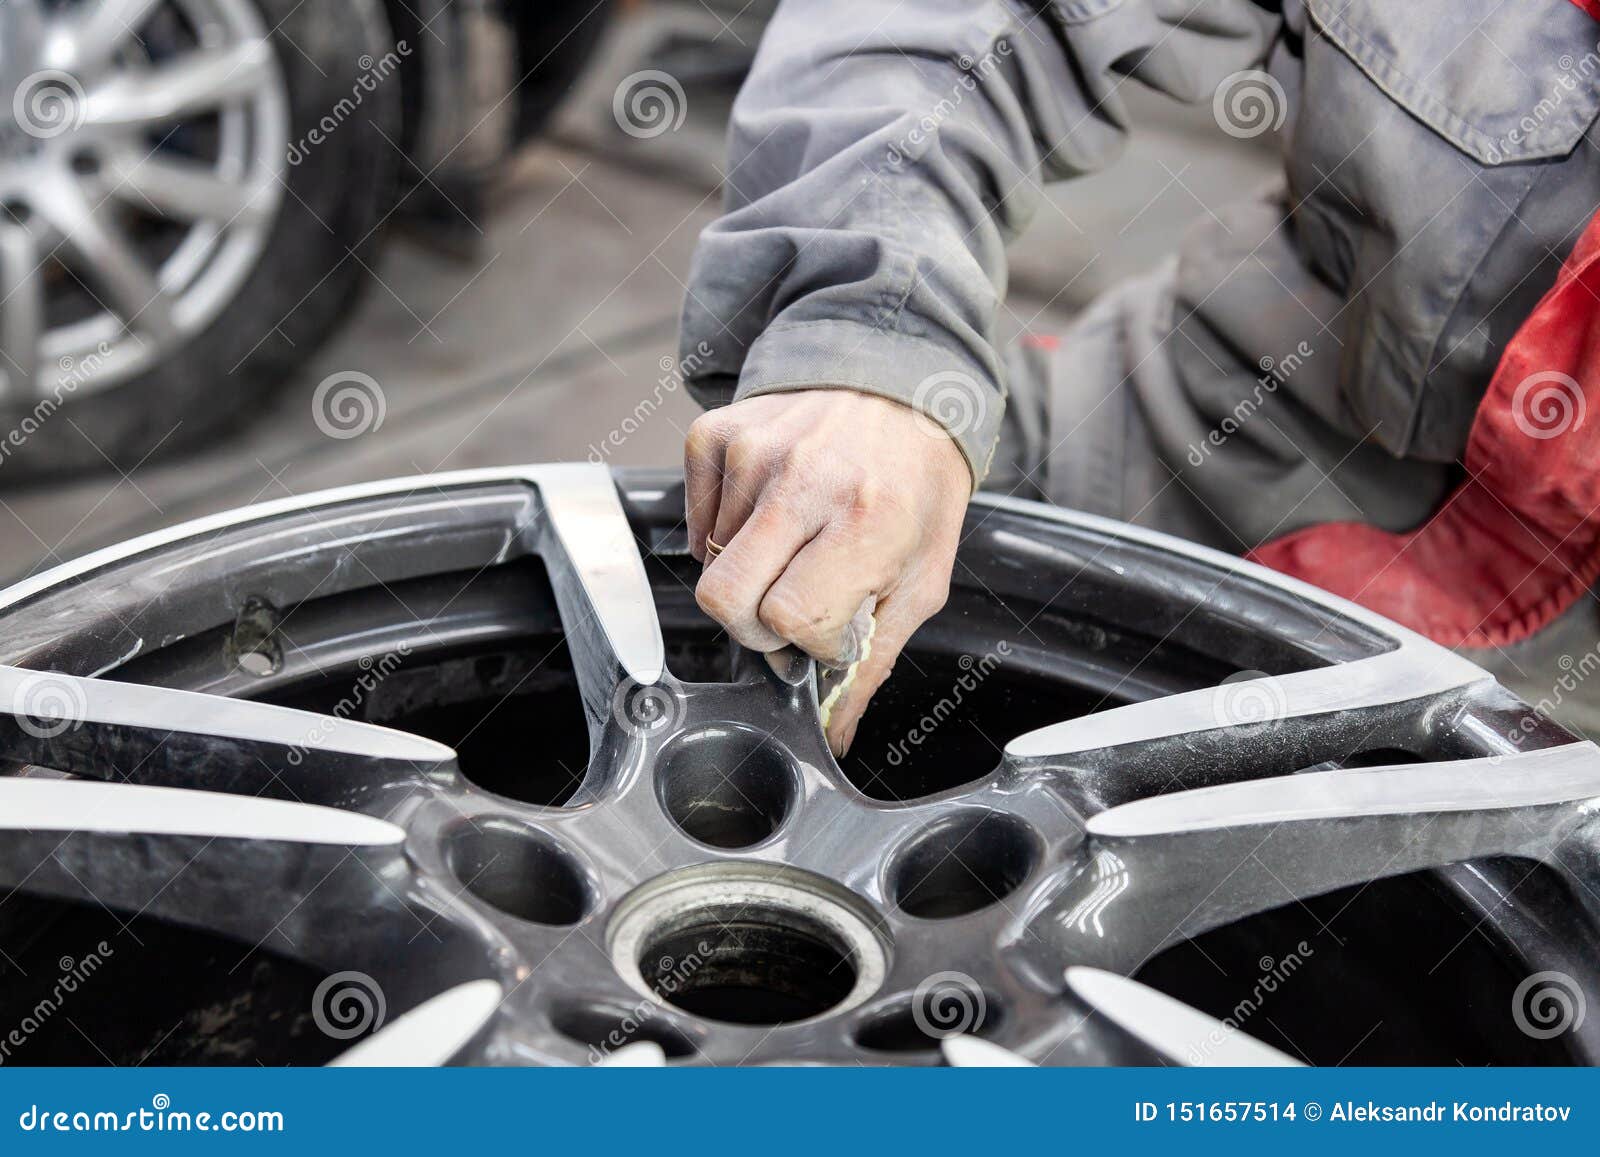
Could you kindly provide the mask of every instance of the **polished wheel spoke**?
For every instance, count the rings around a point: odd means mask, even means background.
[[[391,936],[412,937],[423,924],[409,905],[410,870],[398,843],[344,843],[344,839],[382,834],[380,830],[337,832],[328,818],[278,813],[264,818],[233,797],[226,801],[254,817],[266,835],[244,834],[249,818],[218,835],[60,828],[9,829],[0,845],[0,892],[61,900],[99,908],[127,919],[150,917],[225,936],[239,942],[241,960],[257,945],[286,956],[332,967],[378,966],[385,927]],[[173,810],[221,828],[231,826],[207,812],[211,805],[184,802]],[[128,805],[143,827],[162,826],[148,799]],[[108,786],[56,782],[51,788],[107,790]],[[42,806],[37,799],[23,801],[34,811],[62,806],[59,800]],[[317,839],[286,838],[291,830],[309,831]],[[158,790],[109,785],[124,794]],[[334,929],[361,930],[361,936],[329,933]],[[381,947],[364,948],[369,937]],[[182,818],[165,826],[183,826]]]
[[[1046,904],[1030,917],[1018,944],[1023,956],[1045,970],[1047,961],[1079,961],[1130,971],[1164,946],[1265,910],[1368,881],[1479,858],[1508,855],[1547,859],[1592,818],[1600,791],[1600,748],[1586,742],[1504,757],[1319,772],[1174,793],[1115,807],[1090,819],[1087,863],[1072,867]]]
[[[465,982],[423,1002],[392,1021],[330,1062],[329,1067],[438,1067],[449,1063],[494,1016],[503,997],[502,985],[492,979]]]
[[[664,667],[664,646],[649,579],[609,470],[602,465],[568,464],[539,467],[533,477],[541,497],[542,515],[536,522],[534,547],[544,558],[554,589],[591,725],[599,728],[611,713],[619,678],[647,687],[660,681]]]
[[[963,1033],[946,1037],[940,1041],[941,1051],[949,1067],[968,1067],[1001,1068],[1009,1067],[1026,1068],[1036,1067],[1033,1062],[1013,1051],[978,1037]]]
[[[666,1053],[660,1045],[651,1041],[639,1041],[621,1047],[596,1063],[596,1067],[629,1068],[645,1068],[664,1067],[667,1063]]]
[[[39,347],[44,325],[43,281],[38,248],[29,230],[14,224],[0,222],[0,355],[0,369],[4,374],[5,387],[0,392],[0,398],[15,402],[30,399],[34,393]]]
[[[1107,971],[1086,967],[1070,967],[1066,973],[1067,987],[1093,1011],[1152,1052],[1157,1063],[1197,1067],[1302,1067],[1299,1061],[1186,1004],[1141,983]]]
[[[449,775],[455,756],[447,747],[410,734],[358,722],[247,701],[149,686],[0,666],[0,757],[91,777],[161,786],[192,787],[244,795],[266,794],[355,808],[378,797],[386,788]]]
[[[224,48],[196,51],[146,72],[122,72],[89,89],[84,100],[83,122],[96,127],[154,125],[181,119],[253,97],[262,92],[272,76],[273,56],[269,42],[255,38]]]
[[[329,807],[267,798],[240,797],[213,792],[126,784],[12,776],[0,778],[0,829],[11,831],[39,831],[129,833],[358,846],[399,844],[404,838],[404,830],[384,820]]]
[[[270,188],[229,179],[207,165],[157,153],[145,155],[118,151],[107,160],[107,172],[112,181],[111,194],[134,206],[156,214],[183,221],[212,220],[226,226],[231,224],[252,225],[270,219],[273,206]]]
[[[1085,811],[1093,812],[1164,792],[1277,775],[1374,748],[1399,746],[1420,739],[1421,718],[1441,698],[1488,678],[1480,668],[1445,651],[1430,651],[1425,655],[1403,648],[1354,662],[1279,676],[1265,676],[1119,707],[1045,727],[1014,739],[1006,747],[1007,768],[1014,776],[1052,775]]]

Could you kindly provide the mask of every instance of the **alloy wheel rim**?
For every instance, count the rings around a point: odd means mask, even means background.
[[[108,388],[158,363],[214,322],[255,268],[283,201],[290,102],[269,32],[249,0],[19,0],[0,11],[0,78],[10,106],[0,181],[0,400],[22,405]]]
[[[1600,752],[1546,723],[1520,728],[1529,712],[1475,665],[1354,607],[1228,558],[1129,528],[1024,503],[979,499],[969,522],[968,543],[1056,560],[1080,585],[1157,583],[1167,593],[1157,629],[1180,635],[1201,615],[1243,632],[1266,599],[1280,601],[1278,632],[1329,665],[1235,681],[1082,716],[1012,738],[991,768],[934,795],[900,801],[866,795],[825,750],[811,665],[738,653],[727,681],[690,683],[672,674],[633,512],[675,501],[669,485],[638,481],[619,492],[604,467],[559,465],[409,479],[272,503],[133,541],[24,582],[0,595],[8,641],[0,685],[0,756],[111,783],[13,779],[0,865],[8,884],[209,927],[247,945],[271,942],[328,970],[378,977],[393,1008],[421,1007],[467,983],[493,979],[501,995],[458,1060],[577,1064],[649,1040],[673,1059],[722,1063],[933,1063],[939,1037],[971,1033],[1046,1064],[1189,1058],[1142,1015],[1138,987],[1068,981],[1071,967],[1128,976],[1167,945],[1346,884],[1511,855],[1550,865],[1590,904]],[[544,560],[581,693],[592,755],[577,791],[558,807],[519,802],[473,784],[439,743],[338,717],[97,677],[209,628],[233,623],[233,667],[213,666],[209,692],[247,694],[285,660],[239,664],[246,592],[269,591],[284,606],[310,594],[498,565],[525,553]],[[398,635],[357,623],[337,645],[352,670],[381,671],[397,640],[424,632],[484,632],[488,622],[464,604],[457,619],[429,611]],[[657,522],[641,536],[652,561],[683,556],[682,531]],[[781,1015],[734,1015],[764,968]],[[1360,751],[1405,745],[1423,762],[1337,767]],[[1013,559],[978,584],[1037,581]],[[134,847],[149,872],[120,875],[103,867]],[[203,866],[191,890],[167,884]],[[1143,557],[1148,575],[1117,574]],[[929,1046],[903,1051],[908,1032]]]

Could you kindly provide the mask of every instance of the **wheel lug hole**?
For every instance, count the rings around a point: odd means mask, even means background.
[[[784,748],[750,729],[728,725],[715,725],[682,734],[664,751],[655,782],[662,809],[683,832],[704,845],[725,849],[749,849],[774,835],[793,811],[800,793],[799,776],[794,761]]]
[[[1040,859],[1040,839],[1025,822],[1004,813],[967,808],[941,818],[918,832],[893,856],[888,876],[889,892],[896,905],[910,916],[926,919],[954,918],[984,909],[1000,901],[1020,887]]]
[[[487,905],[518,919],[551,926],[569,926],[581,922],[594,902],[591,885],[575,857],[551,838],[515,820],[494,818],[461,825],[444,840],[445,861],[465,890]]]

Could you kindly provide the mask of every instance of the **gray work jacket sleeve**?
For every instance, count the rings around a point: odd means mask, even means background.
[[[1038,205],[1040,183],[1102,168],[1118,154],[1128,126],[1120,89],[1130,78],[1189,102],[1209,100],[1223,78],[1261,62],[1281,21],[1249,0],[790,0],[780,5],[733,112],[725,215],[705,230],[695,256],[683,315],[682,344],[686,383],[703,406],[799,388],[851,388],[904,401],[941,423],[959,443],[977,484],[988,470],[1006,393],[993,337],[997,306],[1006,286],[1004,245],[1026,225]]]

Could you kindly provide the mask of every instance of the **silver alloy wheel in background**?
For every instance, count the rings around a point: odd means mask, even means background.
[[[0,10],[0,91],[8,103],[0,177],[0,402],[20,404],[107,388],[155,365],[207,327],[233,298],[256,265],[281,203],[288,145],[289,99],[268,30],[252,0],[9,0]],[[205,139],[184,149],[179,129]],[[88,308],[72,303],[86,286]]]
[[[995,746],[959,751],[951,718],[916,717],[918,774],[831,758],[821,737],[811,665],[725,652],[693,605],[677,484],[571,464],[460,473],[349,488],[215,516],[92,555],[0,592],[0,752],[25,774],[0,780],[0,884],[29,899],[93,907],[213,933],[218,972],[273,953],[327,977],[361,976],[396,1017],[351,1059],[428,1055],[417,1039],[480,1017],[442,1053],[483,1063],[581,1063],[650,1041],[672,1058],[720,1063],[935,1063],[946,1032],[973,1034],[1045,1064],[1185,1061],[1237,1054],[1230,1044],[1160,1037],[1159,999],[1104,975],[1143,975],[1175,948],[1205,942],[1354,885],[1324,932],[1376,881],[1426,880],[1435,893],[1377,929],[1385,956],[1364,999],[1419,982],[1454,1016],[1504,1037],[1506,1057],[1536,1040],[1507,1001],[1470,1000],[1429,973],[1492,942],[1505,977],[1563,974],[1580,1002],[1593,999],[1600,751],[1543,722],[1472,664],[1358,608],[1245,563],[1162,536],[1029,503],[979,497],[970,513],[950,606],[920,634],[890,692],[947,658]],[[1404,940],[1441,913],[1451,919],[1441,960],[1409,961]],[[437,731],[469,683],[478,697],[452,730],[461,751],[372,721]],[[583,739],[570,786],[544,787],[567,724]],[[1567,1059],[1593,1060],[1596,1028],[1578,1019],[1555,1045]],[[517,696],[561,669],[572,676],[571,719],[556,699]],[[257,1030],[242,1058],[257,1059],[288,1031],[286,1017]],[[521,667],[494,648],[510,638],[537,643]],[[479,744],[486,728],[506,735],[492,754]],[[978,676],[1004,695],[981,707]],[[108,783],[60,782],[42,768]]]

